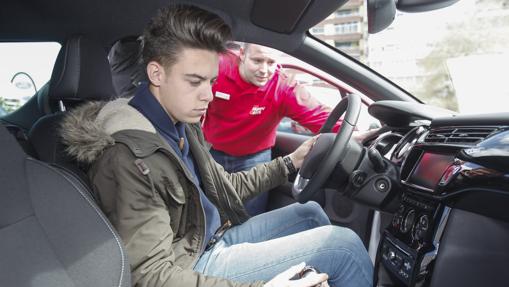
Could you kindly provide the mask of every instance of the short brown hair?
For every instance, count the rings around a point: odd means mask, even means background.
[[[231,38],[231,31],[229,26],[220,17],[215,14],[195,6],[182,4],[174,4],[164,8],[160,9],[157,13],[151,20],[145,30],[143,36],[143,61],[145,65],[152,61],[156,61],[166,67],[170,67],[176,62],[178,54],[184,48],[192,48],[209,50],[221,53],[226,51],[226,44]]]

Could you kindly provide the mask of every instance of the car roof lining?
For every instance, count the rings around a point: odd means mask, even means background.
[[[0,41],[54,41],[62,43],[72,35],[79,33],[87,36],[102,44],[107,51],[118,40],[128,36],[139,35],[143,32],[143,28],[157,9],[171,3],[191,3],[219,14],[231,27],[235,40],[260,44],[273,47],[294,56],[304,56],[307,61],[314,62],[317,68],[323,69],[335,75],[342,75],[350,79],[349,84],[368,95],[384,95],[384,99],[416,101],[398,88],[388,83],[374,82],[367,85],[363,81],[373,76],[369,70],[358,67],[352,70],[350,60],[339,57],[326,57],[322,60],[319,55],[306,52],[305,42],[308,30],[320,22],[344,4],[347,0],[300,0],[302,5],[290,15],[281,16],[280,22],[275,22],[269,17],[263,17],[263,9],[257,12],[251,8],[257,5],[269,5],[266,0],[123,0],[120,5],[118,1],[110,0],[48,0],[44,1],[34,0],[4,0],[0,12]],[[277,0],[273,10],[285,11],[284,7],[291,5],[296,0]],[[281,32],[280,24],[287,28]]]
[[[31,0],[22,1],[14,0],[4,0],[0,12],[0,41],[55,41],[61,43],[70,36],[77,33],[93,36],[106,47],[110,46],[117,40],[129,35],[141,35],[144,26],[157,9],[168,4],[168,0],[123,0],[120,8],[118,1],[106,0],[69,1],[65,0],[49,0],[45,1]],[[255,43],[263,43],[263,39],[272,38],[280,38],[281,49],[296,47],[285,47],[284,43],[295,42],[296,39],[301,39],[307,30],[318,23],[345,2],[345,0],[297,0],[306,4],[304,8],[292,14],[286,13],[278,18],[276,23],[271,15],[264,15],[262,10],[251,8],[268,6],[268,0],[173,0],[172,3],[192,3],[215,12],[224,18],[226,22],[232,26],[235,38],[241,41],[249,41]],[[270,1],[276,10],[293,5],[295,0]],[[278,25],[292,28],[282,33]],[[292,37],[292,41],[287,40]]]

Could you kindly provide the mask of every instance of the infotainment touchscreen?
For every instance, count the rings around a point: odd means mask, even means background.
[[[424,187],[428,189],[434,190],[439,181],[447,168],[453,163],[454,159],[454,155],[449,155],[426,152],[424,152],[409,178],[408,182],[409,182],[415,185]]]

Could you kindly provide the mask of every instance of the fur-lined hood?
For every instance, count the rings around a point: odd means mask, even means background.
[[[110,102],[91,102],[78,107],[67,113],[62,122],[61,127],[61,134],[63,142],[67,147],[65,151],[79,162],[89,164],[95,161],[103,152],[108,147],[114,144],[115,141],[112,135],[117,132],[124,130],[140,130],[152,133],[157,133],[152,124],[139,112],[128,104],[130,99],[125,98],[121,98]]]

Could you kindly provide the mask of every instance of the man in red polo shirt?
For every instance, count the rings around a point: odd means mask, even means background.
[[[304,105],[297,95],[299,87],[291,84],[287,76],[283,74],[276,62],[275,58],[278,52],[270,48],[254,44],[245,44],[240,50],[239,56],[231,51],[221,57],[218,79],[213,87],[214,99],[209,105],[203,124],[203,130],[207,141],[212,144],[211,152],[216,161],[223,165],[226,171],[233,172],[249,169],[259,163],[271,161],[271,149],[275,143],[277,126],[284,117],[289,117],[316,134],[328,117],[329,113],[316,105],[312,106]],[[246,203],[246,208],[252,216],[266,211],[268,194],[264,193]]]

